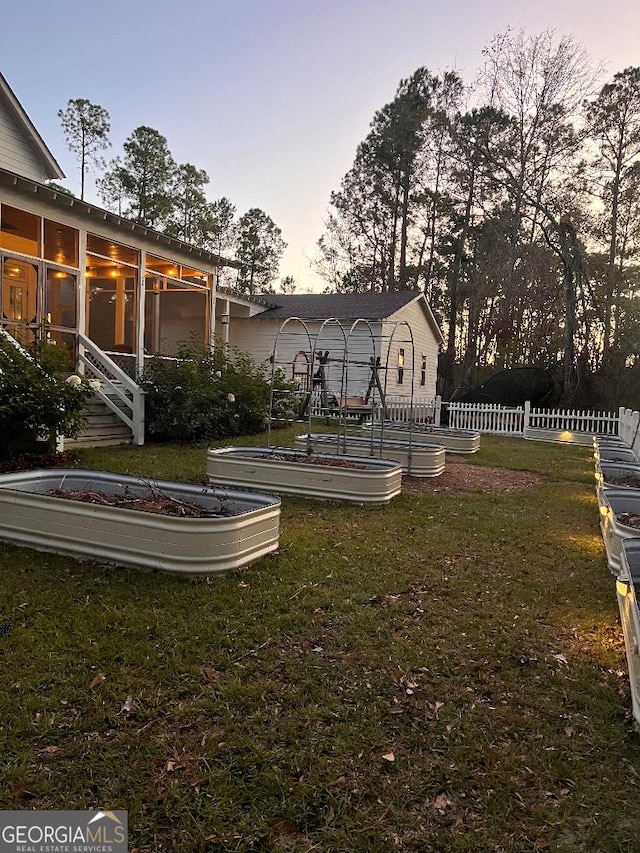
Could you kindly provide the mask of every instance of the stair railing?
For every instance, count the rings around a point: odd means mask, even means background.
[[[121,420],[131,429],[134,443],[138,445],[144,445],[144,392],[104,351],[99,348],[88,338],[79,333],[78,340],[80,345],[78,359],[81,370],[89,379],[97,379],[100,383],[100,388],[95,392],[99,399]]]

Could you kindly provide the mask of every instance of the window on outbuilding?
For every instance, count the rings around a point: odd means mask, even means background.
[[[397,384],[399,385],[403,384],[404,377],[405,357],[405,352],[404,348],[399,348],[398,354],[397,371]]]

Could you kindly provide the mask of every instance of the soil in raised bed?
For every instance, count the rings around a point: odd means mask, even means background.
[[[366,469],[366,464],[356,463],[346,459],[317,455],[296,454],[296,455],[281,454],[274,452],[267,455],[256,455],[256,457],[264,460],[273,461],[291,462],[295,463],[319,465],[330,467],[335,467],[351,469]]]
[[[610,484],[627,488],[640,489],[640,475],[634,474],[620,474],[622,475],[608,476],[605,481]]]
[[[153,513],[162,515],[186,518],[208,518],[233,516],[231,508],[222,503],[214,510],[193,501],[184,501],[159,492],[143,496],[128,494],[115,495],[93,490],[69,489],[60,488],[48,490],[47,495],[77,501]]]

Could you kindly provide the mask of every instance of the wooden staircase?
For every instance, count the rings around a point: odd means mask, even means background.
[[[77,438],[64,438],[63,443],[64,450],[81,447],[113,446],[131,444],[133,439],[131,429],[102,401],[95,396],[85,408],[83,412],[87,420],[84,430]]]

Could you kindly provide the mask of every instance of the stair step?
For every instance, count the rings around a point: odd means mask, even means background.
[[[83,413],[87,421],[81,434],[76,438],[64,438],[64,446],[70,448],[76,447],[109,446],[132,444],[132,431],[107,405],[98,398],[95,398],[86,405]]]

